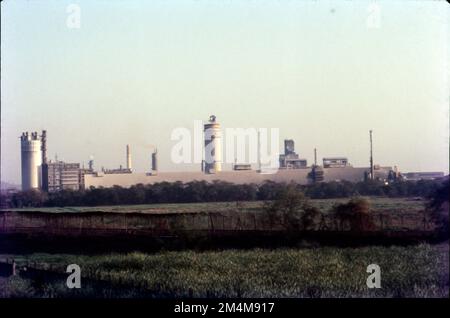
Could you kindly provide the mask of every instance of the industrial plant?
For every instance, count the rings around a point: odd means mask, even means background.
[[[138,184],[151,184],[161,182],[189,182],[194,180],[211,182],[215,180],[219,180],[238,184],[251,183],[259,184],[266,181],[283,182],[295,182],[299,184],[304,184],[344,180],[354,182],[370,179],[379,179],[387,182],[401,177],[408,180],[431,179],[444,177],[444,172],[414,172],[401,174],[396,167],[385,167],[373,163],[372,142],[372,131],[370,131],[370,165],[366,167],[352,167],[347,157],[322,157],[322,165],[318,164],[316,148],[314,151],[314,163],[308,167],[307,159],[301,158],[295,150],[295,142],[291,139],[284,140],[284,153],[279,155],[279,168],[272,173],[264,173],[261,169],[259,161],[259,169],[252,169],[252,164],[242,163],[234,163],[231,170],[223,170],[221,142],[222,135],[220,123],[216,121],[216,116],[211,115],[208,121],[203,125],[204,145],[204,158],[198,171],[174,172],[158,172],[157,148],[151,154],[151,171],[140,173],[134,172],[132,166],[132,157],[130,144],[125,146],[125,158],[126,166],[113,169],[107,169],[103,168],[99,171],[95,171],[93,159],[89,160],[88,168],[84,168],[78,163],[70,163],[57,160],[53,161],[47,159],[47,133],[44,129],[40,135],[36,132],[25,132],[20,136],[21,146],[21,160],[22,190],[39,189],[48,192],[54,192],[62,190],[78,190],[93,187],[108,187],[117,186],[128,187]]]

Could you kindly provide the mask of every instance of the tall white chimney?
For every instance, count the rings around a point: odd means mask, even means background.
[[[221,137],[221,128],[220,124],[216,120],[216,116],[211,115],[208,123],[204,124],[204,132],[205,154],[205,160],[204,173],[214,173],[222,171],[222,160]]]
[[[130,147],[127,143],[126,148],[126,168],[130,170],[132,169],[131,156]]]

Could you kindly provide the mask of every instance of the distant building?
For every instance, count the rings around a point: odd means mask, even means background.
[[[251,170],[251,164],[234,164],[233,166],[233,170],[237,171],[246,170]]]
[[[47,169],[47,178],[43,180],[43,190],[50,192],[54,192],[62,190],[77,190],[82,189],[82,183],[84,185],[84,173],[81,179],[80,167],[80,163],[66,163],[62,161],[58,161],[54,162],[47,162],[45,169]]]
[[[299,155],[295,153],[295,150],[294,141],[290,139],[291,140],[284,140],[284,154],[279,155],[279,165],[281,169],[296,169],[307,168],[307,161],[308,160],[299,158]]]
[[[121,168],[115,169],[104,169],[103,173],[104,172],[106,174],[123,174],[132,173],[132,170],[128,168],[122,168],[122,166],[119,167]]]
[[[350,164],[348,164],[348,159],[344,157],[330,157],[326,158],[323,158],[323,167],[325,168],[329,168],[346,167]]]
[[[94,172],[91,166],[88,169],[84,168],[79,169],[79,179],[80,189],[85,189],[85,175],[92,174],[94,174]]]
[[[295,155],[295,147],[294,140],[290,139],[288,140],[284,140],[284,147],[285,155],[289,155],[291,154]]]
[[[404,179],[409,180],[415,181],[420,180],[432,180],[439,179],[444,177],[444,172],[409,172],[407,173],[403,173],[402,175]]]

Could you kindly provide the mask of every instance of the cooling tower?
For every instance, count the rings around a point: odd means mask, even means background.
[[[41,145],[41,141],[36,132],[30,134],[28,132],[22,133],[21,140],[21,163],[22,185],[22,190],[36,189],[40,187],[41,177],[40,172],[42,161]]]

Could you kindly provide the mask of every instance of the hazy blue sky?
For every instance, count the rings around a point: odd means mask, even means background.
[[[215,114],[223,127],[280,127],[280,141],[285,138],[295,138],[297,152],[312,162],[313,148],[317,147],[319,156],[347,156],[354,166],[367,166],[369,160],[368,129],[374,129],[375,164],[398,166],[401,171],[448,171],[449,130],[449,5],[444,1],[258,1],[254,0],[130,1],[32,1],[4,0],[1,4],[1,180],[20,183],[20,146],[18,138],[22,131],[48,129],[48,156],[72,162],[86,162],[92,153],[97,168],[125,166],[125,144],[132,146],[134,168],[138,171],[148,171],[151,143],[158,146],[161,170],[179,170],[170,162],[171,132],[174,127],[192,127],[194,121]],[[70,3],[78,3],[81,10],[81,28],[68,29],[66,8]],[[372,3],[379,4],[379,27],[370,27],[376,19]]]

